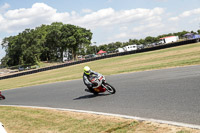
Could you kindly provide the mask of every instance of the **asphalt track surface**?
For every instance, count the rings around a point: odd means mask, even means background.
[[[14,105],[35,106],[56,108],[60,108],[80,110],[84,110],[117,114],[153,119],[185,123],[189,124],[200,125],[200,65],[193,66],[149,71],[131,73],[125,74],[106,76],[107,82],[114,86],[117,90],[116,94],[112,95],[106,94],[101,94],[98,96],[94,96],[94,95],[84,91],[85,87],[82,80],[83,79],[63,82],[59,82],[51,84],[40,85],[15,89],[2,91],[3,95],[7,96],[5,100],[0,100],[0,105]]]

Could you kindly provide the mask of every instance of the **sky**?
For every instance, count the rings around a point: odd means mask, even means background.
[[[148,36],[156,36],[169,33],[179,32],[184,30],[189,31],[197,31],[200,27],[200,0],[0,0],[0,42],[6,37],[13,36],[18,34],[26,29],[33,29],[44,24],[50,24],[53,22],[61,22],[64,24],[71,24],[79,26],[88,29],[93,33],[92,44],[99,45],[106,44],[119,41],[122,42],[126,42],[130,39],[140,39],[144,38]],[[5,55],[5,51],[0,45],[0,59]]]

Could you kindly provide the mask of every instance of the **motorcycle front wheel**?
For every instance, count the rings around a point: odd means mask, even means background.
[[[106,89],[110,94],[115,94],[116,91],[114,87],[107,83],[105,83]]]

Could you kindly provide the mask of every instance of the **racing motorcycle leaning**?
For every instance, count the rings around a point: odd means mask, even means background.
[[[115,88],[106,82],[105,77],[106,76],[101,75],[95,76],[97,75],[93,76],[90,78],[91,83],[92,81],[94,92],[95,90],[94,94],[103,93],[107,91],[108,92],[111,94],[114,94],[116,92]]]
[[[0,90],[0,100],[3,99],[5,99],[5,96],[2,95]]]

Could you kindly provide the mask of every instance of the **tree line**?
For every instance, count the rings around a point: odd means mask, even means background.
[[[55,22],[50,25],[42,25],[39,27],[34,28],[36,29],[26,29],[22,32],[15,36],[12,36],[4,38],[1,44],[3,48],[5,48],[6,55],[5,56],[1,61],[3,65],[9,66],[22,65],[33,65],[37,64],[41,61],[58,61],[58,60],[62,61],[63,59],[63,52],[67,50],[71,53],[73,58],[75,58],[78,53],[79,55],[79,52],[83,51],[84,47],[89,46],[91,43],[92,35],[91,31],[81,27],[69,24],[64,24],[60,22]]]
[[[160,38],[168,36],[178,36],[180,38],[184,38],[184,36],[187,32],[188,33],[200,34],[200,30],[196,31],[198,32],[190,31],[191,32],[187,31],[184,31],[175,33],[171,33],[160,35],[156,37],[148,36],[146,38],[142,39],[130,39],[126,42],[113,42],[108,44],[104,44],[99,46],[90,46],[87,52],[89,52],[86,54],[92,54],[96,52],[96,51],[103,50],[109,52],[116,52],[114,51],[118,48],[122,48],[129,45],[135,44],[139,45],[141,44],[146,45],[158,42],[160,41]]]
[[[91,45],[92,33],[91,31],[81,27],[69,24],[64,24],[60,22],[55,22],[50,25],[42,25],[33,29],[26,29],[22,32],[17,35],[4,38],[1,44],[3,48],[5,48],[6,53],[5,57],[3,57],[1,61],[2,65],[6,66],[27,65],[33,65],[37,64],[41,61],[63,61],[63,52],[68,51],[72,55],[72,59],[76,59],[77,55],[81,55],[96,54],[99,50],[103,50],[109,52],[115,52],[116,49],[122,47],[129,45],[135,44],[139,45],[141,44],[145,45],[154,43],[159,41],[160,38],[167,36],[179,36],[181,39],[189,31],[185,31],[160,35],[156,37],[148,36],[143,39],[130,39],[126,42],[114,42],[97,46],[95,45]],[[200,34],[200,29],[196,32],[191,31],[191,33]]]

